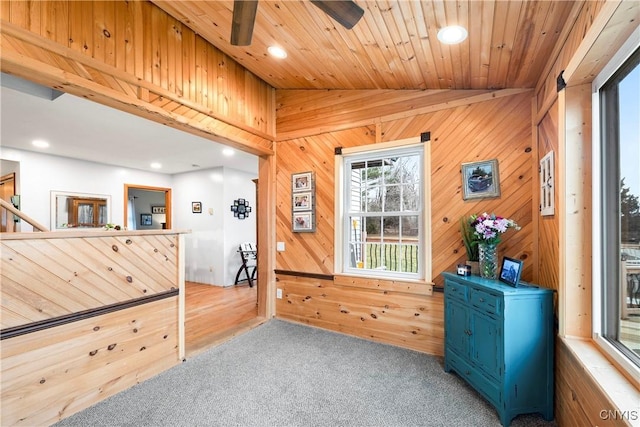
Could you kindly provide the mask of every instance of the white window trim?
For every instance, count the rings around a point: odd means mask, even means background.
[[[593,281],[592,292],[592,338],[600,350],[620,368],[633,378],[640,378],[640,368],[634,364],[602,336],[602,298],[603,284],[601,279],[602,275],[602,243],[600,225],[602,220],[599,207],[602,202],[602,181],[603,177],[601,172],[601,126],[600,89],[640,45],[640,26],[633,33],[592,82],[592,122],[593,126],[592,139],[592,256],[593,263],[592,274]]]
[[[406,139],[354,147],[342,148],[341,154],[335,156],[335,165],[334,198],[335,202],[334,215],[334,273],[349,275],[343,270],[345,255],[343,244],[344,221],[345,209],[343,205],[344,180],[345,174],[343,156],[361,153],[370,153],[396,148],[423,147],[423,219],[422,238],[423,244],[422,251],[423,255],[422,264],[422,277],[416,280],[420,282],[432,282],[431,221],[431,168],[430,141],[421,142],[421,136]],[[413,280],[404,278],[397,274],[386,274],[374,275],[369,269],[362,276],[379,278],[385,280],[392,280],[396,279],[408,281]]]

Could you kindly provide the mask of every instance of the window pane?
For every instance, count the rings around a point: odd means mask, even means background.
[[[396,216],[388,216],[384,217],[383,224],[384,225],[383,230],[383,235],[385,240],[393,239],[397,239],[399,237],[400,217]]]
[[[384,206],[384,212],[399,212],[401,208],[401,187],[398,185],[387,185],[384,190],[385,201]]]
[[[621,305],[620,321],[617,331],[620,342],[629,349],[640,354],[640,279],[640,128],[638,124],[640,120],[640,103],[638,95],[640,91],[640,68],[636,65],[635,69],[620,81],[618,90],[619,96],[619,132],[620,204],[619,208],[620,218],[620,249],[621,259],[619,276],[621,281],[620,286]]]
[[[369,187],[366,191],[366,197],[365,201],[366,203],[365,208],[365,212],[382,212],[382,189],[378,185],[374,187]]]
[[[371,236],[377,236],[379,237],[381,233],[382,217],[365,217],[364,220],[365,229],[367,238]]]
[[[418,184],[408,184],[402,186],[402,212],[411,211],[413,212],[418,211],[420,202],[420,188]]]
[[[421,185],[422,161],[421,148],[387,150],[393,155],[383,155],[379,152],[369,158],[362,154],[354,155],[350,161],[347,155],[345,160],[350,172],[347,176],[345,205],[349,207],[349,213],[345,236],[345,249],[344,266],[349,268],[380,271],[384,274],[396,272],[419,274],[418,251],[419,243],[422,192]],[[404,212],[416,213],[410,217],[402,216]]]
[[[415,215],[402,217],[402,233],[403,241],[409,240],[413,240],[417,241],[419,234],[419,218],[416,214]]]
[[[637,94],[640,89],[640,51],[636,51],[620,68],[601,89],[602,135],[601,153],[603,168],[600,174],[603,178],[601,214],[602,220],[602,285],[603,313],[601,323],[602,335],[632,362],[640,367],[640,302],[636,283],[640,272],[640,167],[640,127],[640,103]]]

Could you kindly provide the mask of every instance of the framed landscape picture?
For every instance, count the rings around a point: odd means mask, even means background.
[[[498,167],[498,159],[493,159],[479,162],[462,163],[462,190],[463,200],[482,198],[500,197],[500,187]]]

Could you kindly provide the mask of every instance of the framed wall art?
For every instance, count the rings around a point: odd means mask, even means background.
[[[311,172],[293,173],[291,178],[292,192],[291,208],[292,214],[292,232],[315,232],[315,185],[314,174]]]
[[[236,218],[242,220],[249,217],[249,214],[252,210],[247,200],[243,198],[235,199],[230,208]]]
[[[192,213],[202,213],[202,203],[200,202],[192,202]]]
[[[547,216],[554,215],[555,211],[555,205],[554,201],[555,197],[554,160],[554,152],[550,150],[540,161],[540,212],[542,216]]]
[[[145,226],[151,226],[152,224],[152,214],[147,213],[144,213],[140,214],[140,225]]]
[[[312,183],[312,172],[306,172],[304,173],[298,173],[292,175],[292,183],[293,191],[296,192],[303,191],[307,191],[311,189]]]
[[[313,198],[312,192],[308,191],[297,193],[293,193],[293,211],[306,211],[311,209]]]
[[[461,171],[462,175],[462,190],[463,200],[482,198],[500,197],[500,187],[498,167],[498,159],[477,162],[463,163]]]
[[[313,231],[313,214],[310,212],[295,212],[293,218],[293,231],[298,232]]]
[[[152,214],[164,214],[166,213],[166,209],[165,206],[151,206]]]

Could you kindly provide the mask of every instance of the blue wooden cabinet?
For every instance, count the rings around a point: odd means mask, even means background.
[[[509,426],[513,418],[519,414],[540,412],[547,420],[553,420],[553,345],[554,341],[553,320],[553,291],[545,288],[527,287],[514,288],[497,281],[474,276],[465,277],[444,272],[445,314],[445,372],[454,371],[492,404],[496,408],[503,426]]]

